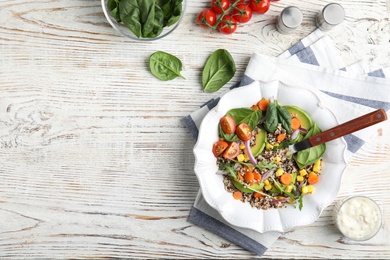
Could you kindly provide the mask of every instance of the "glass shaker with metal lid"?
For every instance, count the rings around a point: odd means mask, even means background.
[[[301,10],[298,8],[294,6],[290,6],[285,8],[284,8],[281,13],[278,17],[276,24],[276,27],[279,32],[283,34],[286,34],[291,32],[298,28],[301,24],[303,20],[303,16]]]
[[[344,9],[340,4],[334,3],[330,3],[323,8],[321,12],[318,13],[316,23],[317,26],[320,30],[325,31],[332,29],[335,26],[343,22],[345,14]]]

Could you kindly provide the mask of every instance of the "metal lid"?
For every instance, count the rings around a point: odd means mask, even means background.
[[[288,7],[287,7],[282,11],[281,15],[281,19],[283,23],[286,27],[292,28],[296,28],[297,27],[302,23],[303,17],[301,10],[299,8],[292,6]]]
[[[344,20],[345,13],[343,7],[340,5],[336,3],[333,3],[326,5],[323,10],[323,18],[327,24],[336,25],[340,23]]]

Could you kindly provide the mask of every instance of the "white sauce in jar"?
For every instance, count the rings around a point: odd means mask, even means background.
[[[377,204],[372,200],[363,196],[359,196],[346,199],[340,206],[336,217],[337,225],[341,233],[345,236],[353,240],[361,240],[359,241],[367,240],[375,236],[381,227],[382,223],[381,216],[381,212]]]

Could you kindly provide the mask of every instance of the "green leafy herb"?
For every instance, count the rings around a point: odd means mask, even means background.
[[[247,123],[253,131],[258,124],[262,116],[262,114],[261,110],[254,110],[250,108],[237,108],[229,110],[226,114],[233,117],[237,125],[243,122]]]
[[[207,92],[215,92],[219,90],[223,86],[233,77],[236,71],[235,63],[230,53],[226,50],[222,49],[217,49],[207,60],[205,66],[202,73],[202,82],[203,90]]]
[[[108,9],[110,12],[111,16],[113,16],[117,22],[120,22],[119,9],[119,0],[108,0],[107,5]]]
[[[278,119],[282,126],[286,131],[287,133],[291,133],[292,129],[291,120],[291,116],[287,109],[282,106],[278,105],[277,104]]]
[[[300,168],[302,168],[308,165],[312,164],[316,161],[321,158],[324,153],[326,149],[326,145],[325,144],[321,144],[301,151],[297,153],[295,159]],[[321,129],[317,126],[316,122],[312,127],[305,136],[304,139],[306,139],[312,136],[321,132]]]
[[[218,126],[219,136],[226,140],[226,141],[231,142],[238,141],[239,139],[237,135],[235,133],[231,134],[226,134],[222,129],[219,123]]]
[[[115,19],[117,22],[121,22],[132,32],[139,38],[154,38],[160,35],[164,27],[173,25],[179,20],[182,14],[182,0],[108,0],[107,6],[110,13]]]
[[[261,169],[272,169],[277,168],[277,165],[276,164],[272,162],[266,163],[263,161],[262,161],[256,165],[256,168]]]
[[[277,104],[276,102],[270,102],[267,107],[266,114],[266,118],[264,126],[265,127],[267,131],[272,133],[276,130],[278,123]]]
[[[158,5],[160,6],[163,12],[164,16],[164,22],[163,26],[170,26],[174,24],[180,19],[182,12],[182,0],[157,0]]]
[[[302,210],[303,206],[303,195],[301,194],[298,199],[299,205],[299,210]]]
[[[230,165],[232,164],[221,162],[219,165],[219,170],[226,172],[228,172],[228,176],[232,178],[237,179],[237,174],[235,170],[234,171],[234,166]]]
[[[180,77],[184,79],[186,79],[180,74],[182,67],[182,62],[176,57],[168,53],[162,51],[158,51],[154,53],[149,57],[149,66],[152,74],[161,80],[166,81],[171,80],[179,76]]]
[[[265,127],[267,131],[273,133],[276,129],[279,123],[280,123],[287,133],[291,133],[292,129],[291,122],[291,116],[287,109],[281,106],[276,101],[272,102],[271,101],[267,107],[266,114]]]

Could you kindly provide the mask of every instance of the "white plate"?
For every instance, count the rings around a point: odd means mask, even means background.
[[[273,96],[282,105],[292,105],[297,106],[309,113],[312,118],[323,131],[339,124],[336,118],[315,93],[305,89],[287,86],[278,81],[263,83],[256,81],[249,85],[231,90],[222,97],[217,106],[205,116],[200,126],[198,140],[194,148],[195,162],[195,172],[200,184],[202,193],[208,204],[219,212],[226,221],[235,226],[247,228],[260,232],[276,231],[285,232],[295,227],[310,224],[317,220],[322,212],[336,197],[340,186],[342,175],[346,166],[344,154],[346,150],[346,144],[342,137],[327,143],[323,159],[323,166],[320,180],[315,186],[315,192],[304,196],[302,210],[289,205],[285,208],[262,210],[251,207],[249,203],[244,203],[236,199],[224,189],[223,176],[216,174],[218,169],[215,158],[212,152],[212,146],[218,139],[218,126],[219,120],[229,110],[233,108],[248,107],[256,103],[263,97],[268,99]]]

